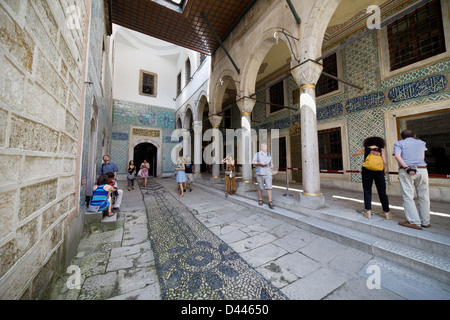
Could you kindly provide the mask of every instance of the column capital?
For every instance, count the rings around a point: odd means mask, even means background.
[[[214,115],[210,115],[209,118],[211,124],[213,128],[217,128],[219,127],[223,117],[222,116]]]
[[[203,122],[201,121],[194,121],[193,125],[194,133],[194,134],[198,135],[196,134],[201,134],[202,132],[203,126]]]
[[[292,75],[296,82],[301,88],[306,87],[303,89],[315,87],[315,85],[319,79],[323,69],[322,65],[311,60],[306,62],[300,66],[296,68],[291,71]]]
[[[249,115],[243,113],[249,113],[250,115],[256,103],[256,100],[246,97],[244,97],[239,99],[236,102],[241,113],[241,115]]]

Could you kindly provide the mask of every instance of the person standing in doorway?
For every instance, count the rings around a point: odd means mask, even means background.
[[[420,139],[416,139],[416,134],[411,130],[404,130],[401,134],[402,140],[398,141],[394,144],[394,149],[393,154],[399,165],[399,178],[404,210],[407,221],[399,222],[400,225],[416,229],[428,228],[431,227],[430,220],[429,181],[427,167],[425,160],[426,143]],[[419,208],[417,209],[414,200],[415,191],[417,193]]]
[[[140,167],[141,176],[143,179],[143,187],[146,187],[147,183],[147,181],[149,174],[150,164],[146,161],[148,160],[144,160]]]
[[[255,154],[253,158],[253,163],[256,167],[256,174],[258,185],[258,193],[259,199],[258,203],[261,207],[263,205],[262,194],[262,190],[266,189],[268,196],[269,200],[268,204],[271,209],[274,207],[272,200],[272,168],[273,170],[272,156],[267,151],[267,143],[261,143],[260,147],[260,151]]]
[[[379,160],[380,164],[379,168],[368,168],[363,165],[361,173],[364,196],[364,204],[365,208],[363,216],[370,219],[372,212],[371,208],[372,192],[372,184],[375,183],[378,194],[385,216],[388,220],[393,218],[389,208],[389,201],[386,192],[385,174],[387,173],[387,165],[385,151],[385,142],[383,138],[379,137],[369,137],[364,140],[363,145],[364,147],[351,155],[354,157],[364,154],[364,159],[368,159],[369,154],[375,155]]]

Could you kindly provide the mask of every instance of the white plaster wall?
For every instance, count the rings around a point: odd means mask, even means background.
[[[175,109],[176,85],[176,78],[178,73],[177,64],[177,57],[180,53],[182,49],[171,45],[161,46],[162,41],[145,36],[140,36],[136,38],[129,36],[134,32],[130,31],[123,32],[119,30],[117,35],[114,38],[114,67],[113,98],[116,99],[129,101],[156,106]],[[139,94],[139,83],[140,69],[157,74],[157,97],[150,97]],[[148,44],[143,41],[149,40]],[[156,42],[156,46],[151,44]]]

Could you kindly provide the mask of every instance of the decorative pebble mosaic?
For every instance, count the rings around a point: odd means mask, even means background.
[[[155,256],[161,288],[162,297],[169,300],[178,299],[189,300],[193,299],[232,300],[254,300],[288,299],[285,295],[272,285],[246,262],[231,248],[216,236],[199,221],[192,212],[161,185],[152,180],[142,191],[149,221],[150,229],[150,238]]]

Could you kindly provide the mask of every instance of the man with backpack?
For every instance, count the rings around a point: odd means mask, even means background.
[[[429,184],[427,166],[425,160],[426,143],[420,139],[416,139],[416,134],[411,130],[404,130],[401,134],[402,140],[398,141],[394,144],[394,149],[393,154],[399,165],[399,178],[403,201],[404,210],[407,221],[399,222],[400,225],[416,229],[428,228],[431,227],[430,220]],[[417,192],[419,207],[418,211],[414,201],[415,190]]]
[[[258,191],[259,199],[258,203],[261,207],[263,205],[262,194],[262,190],[265,188],[267,191],[269,201],[268,205],[272,210],[274,206],[272,202],[272,168],[273,170],[272,156],[267,151],[267,143],[261,143],[260,147],[260,151],[255,154],[253,158],[253,163],[256,167],[256,174],[258,185]]]

